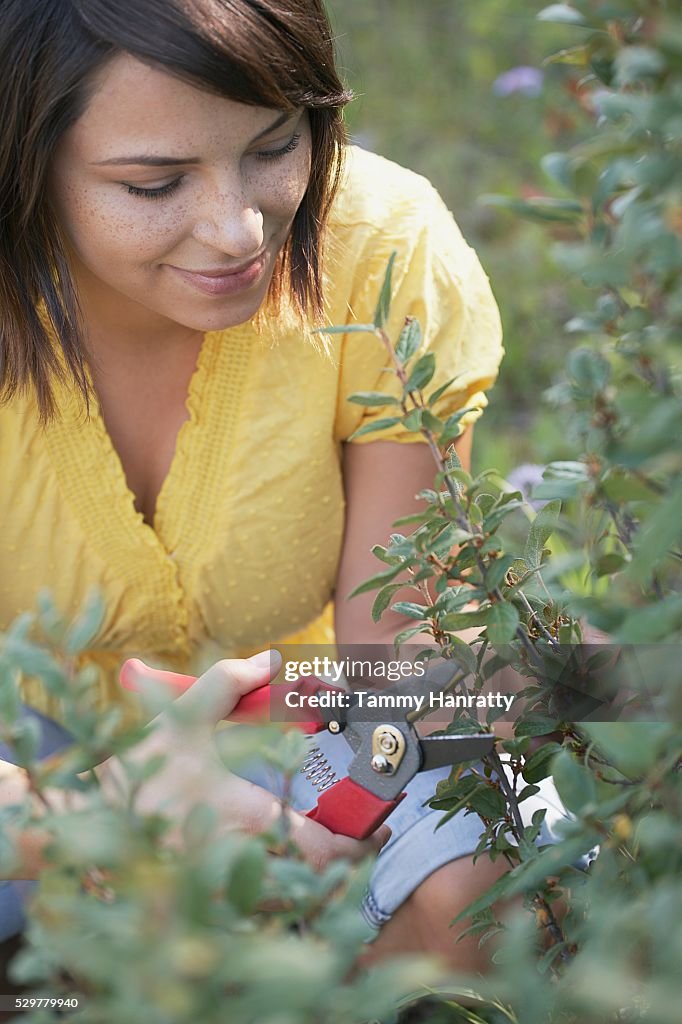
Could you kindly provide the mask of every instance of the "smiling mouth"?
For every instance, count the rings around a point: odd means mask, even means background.
[[[247,289],[259,283],[264,273],[267,261],[267,251],[265,250],[247,263],[235,268],[212,268],[204,270],[189,270],[168,264],[169,268],[187,283],[205,294],[214,295],[226,295]]]
[[[203,269],[194,270],[192,269],[173,267],[189,274],[195,274],[203,277],[214,278],[221,278],[243,273],[251,268],[257,262],[261,260],[265,254],[264,250],[246,263],[236,267],[221,268]]]

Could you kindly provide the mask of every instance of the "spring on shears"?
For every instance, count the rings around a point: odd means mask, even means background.
[[[304,761],[300,770],[313,785],[319,794],[330,788],[335,782],[337,777],[335,771],[331,768],[327,759],[322,752],[320,746],[314,746],[310,751]]]

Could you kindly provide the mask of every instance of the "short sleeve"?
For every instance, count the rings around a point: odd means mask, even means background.
[[[436,374],[427,389],[429,393],[455,377],[434,409],[441,418],[468,407],[471,411],[462,419],[465,426],[475,421],[487,403],[485,392],[495,380],[503,353],[500,317],[490,284],[474,250],[467,244],[453,218],[437,192],[425,179],[400,169],[411,187],[408,195],[402,193],[384,230],[365,236],[364,249],[368,257],[360,259],[348,322],[371,322],[391,251],[396,251],[390,315],[385,329],[394,345],[408,316],[416,317],[423,331],[421,354],[432,351],[436,357]],[[400,384],[389,370],[391,358],[380,340],[371,334],[350,333],[343,336],[336,421],[337,440],[345,441],[361,426],[391,416],[391,406],[367,408],[348,401],[348,395],[358,391],[380,391],[400,395]],[[353,444],[382,440],[406,442],[423,440],[420,434],[409,433],[399,423],[380,432],[361,435]]]

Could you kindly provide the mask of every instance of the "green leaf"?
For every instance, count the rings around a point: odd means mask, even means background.
[[[623,569],[627,562],[623,555],[615,552],[610,552],[599,556],[595,565],[595,572],[598,577],[612,575]]]
[[[626,46],[619,51],[615,59],[615,67],[614,84],[621,88],[634,85],[645,79],[658,76],[666,70],[666,62],[662,54],[654,48],[645,46]]]
[[[408,317],[399,337],[395,350],[395,355],[404,366],[418,350],[422,343],[422,333],[419,321],[412,317]]]
[[[669,550],[682,535],[682,516],[680,512],[682,505],[682,482],[680,482],[670,495],[666,497],[647,520],[636,536],[634,557],[625,574],[630,579],[641,584],[647,582],[658,565],[666,556]]]
[[[393,522],[392,526],[396,526],[431,523],[443,521],[433,509],[428,509],[423,512],[413,514],[401,517]]]
[[[11,746],[13,750],[15,763],[20,767],[25,768],[30,767],[35,758],[41,742],[41,729],[37,720],[25,717],[16,722],[12,730]]]
[[[440,625],[442,629],[450,631],[459,631],[474,626],[483,626],[487,624],[490,607],[469,612],[456,612],[445,615],[441,620]]]
[[[612,467],[600,481],[600,490],[612,501],[616,502],[641,501],[652,501],[656,496],[653,487],[649,486],[646,481],[629,473],[621,467]]]
[[[414,636],[419,633],[426,631],[426,627],[422,624],[405,629],[397,634],[393,641],[395,648],[411,639]]]
[[[469,798],[469,802],[476,812],[487,818],[497,819],[505,815],[507,811],[507,804],[503,794],[488,784],[480,784],[472,793]]]
[[[244,849],[233,863],[227,888],[227,897],[242,915],[247,916],[253,914],[261,898],[266,867],[266,852],[262,843],[255,840],[246,844]]]
[[[436,809],[450,809],[455,805],[458,809],[468,800],[469,796],[480,783],[476,776],[469,774],[459,775],[439,781],[436,785],[436,796],[428,803]]]
[[[557,199],[549,197],[537,197],[530,200],[525,200],[499,195],[485,195],[480,198],[480,202],[485,205],[497,206],[531,221],[550,222],[574,222],[583,215],[584,211],[581,203],[575,200],[563,199]]]
[[[487,620],[487,637],[494,646],[500,646],[508,643],[513,639],[519,623],[519,615],[514,605],[504,602],[498,602],[489,608]]]
[[[401,422],[401,417],[389,417],[373,421],[360,427],[349,436],[348,440],[351,441],[363,435],[384,430]]]
[[[556,3],[548,6],[539,12],[537,15],[538,20],[557,23],[587,26],[588,24],[581,12],[567,4],[561,3]]]
[[[492,561],[486,569],[485,578],[485,584],[486,590],[490,592],[494,590],[504,582],[507,572],[516,559],[511,555],[505,555]]]
[[[420,408],[416,408],[402,418],[402,422],[405,429],[411,432],[416,432],[420,430],[422,422],[423,410]]]
[[[8,633],[4,638],[3,652],[11,667],[15,667],[28,677],[37,677],[51,693],[59,694],[63,687],[66,677],[62,667],[48,651],[24,639],[19,635]]]
[[[374,325],[377,329],[383,327],[389,315],[391,299],[391,286],[392,272],[397,253],[398,252],[394,251],[390,255],[386,271],[374,317]]]
[[[430,352],[422,356],[415,365],[408,379],[405,390],[408,393],[419,390],[426,386],[432,378],[435,371],[436,362],[434,353]]]
[[[572,65],[584,68],[588,67],[589,57],[589,47],[582,45],[564,49],[552,54],[542,62],[546,65],[560,63]]]
[[[0,721],[6,727],[12,725],[19,717],[21,704],[19,688],[17,684],[16,674],[7,662],[0,660]]]
[[[351,402],[365,406],[381,406],[391,404],[399,405],[400,403],[396,397],[383,393],[370,391],[371,392],[358,392],[349,396],[347,400]]]
[[[578,494],[581,486],[584,482],[574,478],[557,478],[549,476],[545,478],[542,482],[533,488],[532,497],[533,500],[552,500],[556,499],[561,501],[574,499]]]
[[[442,396],[458,378],[460,375],[458,374],[436,389],[428,398],[428,404],[431,408]]]
[[[456,612],[471,601],[471,593],[469,587],[463,587],[457,586],[444,588],[435,605],[438,611],[444,613]]]
[[[596,801],[596,786],[595,781],[590,771],[576,760],[567,750],[561,750],[552,761],[552,776],[561,800],[569,811],[579,814],[589,805]]]
[[[620,642],[629,644],[648,643],[664,641],[682,629],[682,595],[670,594],[661,600],[632,610],[617,627],[601,626],[594,615],[590,620],[599,628],[604,628],[608,631],[613,631]]]
[[[376,330],[374,324],[347,324],[345,325],[337,325],[318,328],[314,329],[313,333],[334,334],[363,333],[370,333],[374,334]]]
[[[422,425],[435,434],[438,435],[443,427],[443,421],[438,417],[433,414],[430,410],[426,408],[422,410]]]
[[[470,486],[472,482],[472,478],[470,474],[465,471],[462,467],[462,463],[454,444],[447,449],[446,456],[445,467],[449,474],[455,479],[465,484],[465,486]]]
[[[494,495],[487,493],[481,493],[476,496],[475,501],[478,506],[485,517],[496,504],[496,499]]]
[[[579,728],[582,733],[586,734],[613,766],[629,778],[636,779],[647,774],[658,762],[662,745],[670,735],[671,727],[668,723],[624,722],[591,722],[580,724]]]
[[[568,372],[575,383],[585,394],[594,397],[600,394],[608,384],[611,374],[611,368],[609,362],[598,353],[586,348],[577,348],[570,353],[567,365]]]
[[[483,527],[486,532],[492,532],[514,509],[522,507],[525,502],[513,499],[504,503],[500,503],[485,516],[483,520]]]
[[[395,559],[388,555],[386,546],[376,544],[371,548],[371,552],[376,558],[389,565],[395,565]]]
[[[92,592],[88,597],[76,620],[67,632],[64,643],[65,650],[69,654],[76,654],[88,648],[99,633],[105,618],[106,610],[101,593]]]
[[[561,502],[556,499],[551,501],[538,512],[532,523],[528,534],[523,557],[529,568],[536,569],[540,567],[542,560],[542,555],[546,542],[557,526],[561,509]]]
[[[536,785],[532,784],[523,787],[517,794],[517,801],[520,803],[540,792],[540,787]]]
[[[366,580],[360,584],[348,595],[349,599],[358,595],[378,588],[391,581],[401,572],[405,569],[405,564],[400,562]]]
[[[568,154],[560,152],[552,152],[544,156],[541,161],[541,167],[545,173],[564,188],[568,190],[572,189],[573,179],[573,166],[571,158]]]
[[[444,445],[459,436],[463,428],[461,426],[461,420],[472,411],[476,411],[479,407],[475,406],[467,406],[466,408],[459,410],[448,417],[444,424],[442,432],[439,439],[440,444]]]
[[[558,723],[556,719],[551,719],[541,715],[535,714],[530,714],[524,718],[515,726],[515,734],[517,738],[526,737],[532,737],[546,735],[553,732],[557,729]]]
[[[517,866],[509,877],[507,895],[511,897],[527,891],[535,890],[543,885],[545,880],[560,873],[564,868],[570,868],[579,858],[587,853],[598,841],[598,836],[594,833],[586,832],[579,836],[570,838],[542,850],[536,857]]]
[[[522,774],[524,779],[527,783],[534,784],[541,781],[551,774],[551,762],[553,758],[562,748],[555,742],[548,742],[538,749],[525,763]]]
[[[431,606],[427,607],[411,602],[402,601],[395,603],[391,609],[397,613],[413,619],[423,620],[429,617],[428,613],[432,610]]]
[[[373,621],[378,622],[381,616],[388,606],[394,593],[406,585],[403,583],[393,583],[385,586],[377,593],[371,611]]]

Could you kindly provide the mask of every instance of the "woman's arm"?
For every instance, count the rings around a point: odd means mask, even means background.
[[[423,489],[433,488],[437,468],[427,444],[377,441],[369,444],[345,444],[344,449],[343,472],[347,508],[343,548],[336,585],[335,618],[336,637],[339,645],[365,643],[392,644],[395,635],[407,626],[405,618],[389,611],[385,612],[379,623],[373,623],[371,609],[375,596],[373,591],[348,600],[348,594],[364,580],[376,573],[381,567],[370,551],[374,545],[387,543],[396,519],[423,510],[424,504],[414,497]],[[464,468],[469,469],[474,428],[470,428],[455,441],[455,448]]]

